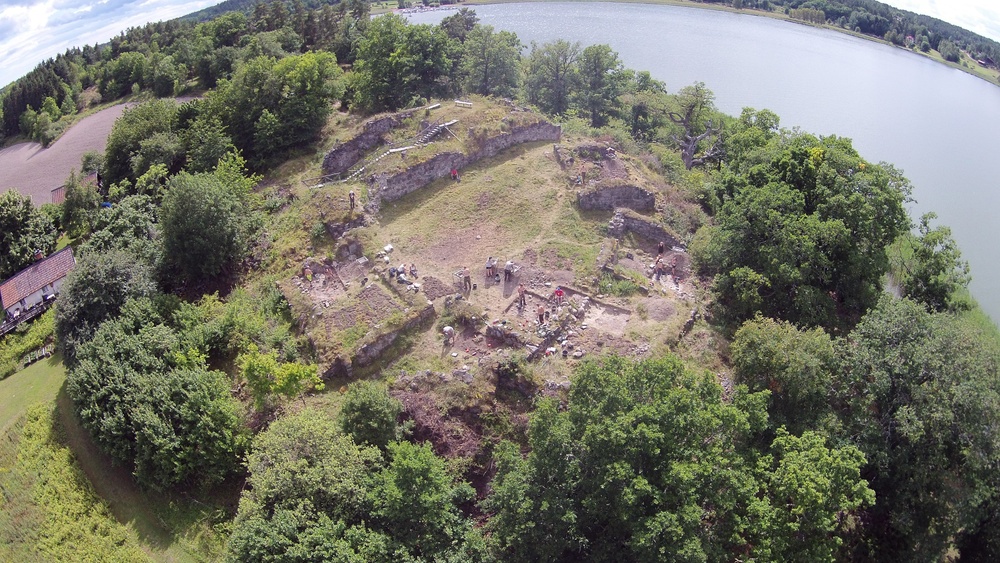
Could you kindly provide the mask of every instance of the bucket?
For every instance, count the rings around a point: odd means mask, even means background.
[[[475,290],[477,289],[477,284],[475,283],[472,284],[472,289]]]

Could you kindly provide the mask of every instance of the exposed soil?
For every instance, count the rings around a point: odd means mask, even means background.
[[[421,289],[428,299],[433,301],[447,295],[456,293],[456,287],[448,285],[437,278],[432,276],[427,276],[416,280],[422,284]]]
[[[400,305],[377,284],[369,284],[344,307],[326,316],[326,326],[328,333],[331,328],[338,330],[343,330],[353,327],[357,324],[374,325],[388,317],[394,312],[400,309]]]
[[[445,416],[433,396],[425,393],[396,390],[391,394],[403,403],[405,415],[414,422],[413,437],[419,441],[427,441],[434,445],[435,453],[450,458],[454,457],[473,458],[479,451],[481,442],[477,433],[458,417]]]

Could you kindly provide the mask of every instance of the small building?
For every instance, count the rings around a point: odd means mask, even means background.
[[[4,309],[6,319],[15,319],[38,305],[52,301],[58,293],[65,278],[75,265],[75,258],[71,247],[67,247],[62,250],[27,267],[0,284],[0,307]]]

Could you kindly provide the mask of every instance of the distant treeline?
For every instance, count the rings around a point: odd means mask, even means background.
[[[203,22],[208,21],[226,13],[239,11],[248,14],[254,13],[263,10],[268,10],[268,4],[259,0],[228,0],[181,17],[179,19],[184,21]],[[318,9],[324,6],[338,4],[341,0],[285,0],[281,2],[271,2],[271,4],[280,4],[291,11],[308,10]]]
[[[363,0],[350,0],[333,5],[319,0],[286,4],[282,2],[256,3],[248,16],[241,11],[231,11],[210,21],[199,23],[182,18],[128,29],[105,44],[72,48],[54,58],[45,61],[0,92],[0,139],[21,134],[47,144],[66,126],[61,117],[76,113],[95,103],[112,101],[129,94],[147,91],[161,97],[181,94],[192,88],[213,88],[219,79],[229,77],[240,61],[259,56],[283,57],[288,54],[322,50],[334,53],[341,64],[353,62],[353,47],[369,17],[369,3]],[[94,86],[99,96],[81,94]],[[316,9],[308,9],[311,4],[325,4]],[[228,2],[237,8],[242,2]]]
[[[728,4],[738,8],[748,8],[769,11],[782,11],[794,18],[815,23],[825,23],[860,33],[885,39],[896,45],[917,49],[926,52],[932,49],[939,51],[946,60],[959,63],[961,50],[985,66],[995,69],[1000,58],[1000,43],[959,27],[934,18],[899,9],[874,0],[705,0],[711,2]]]
[[[257,0],[230,0],[178,19],[129,29],[103,45],[75,47],[45,62],[0,92],[0,138],[22,134],[46,144],[60,134],[67,121],[60,118],[73,114],[97,102],[114,100],[132,93],[150,89],[157,97],[179,94],[196,85],[207,89],[232,73],[238,62],[254,55],[279,56],[287,53],[321,50],[333,51],[339,64],[353,64],[355,49],[369,15],[370,5],[366,0],[303,0],[264,2]],[[948,61],[960,62],[962,50],[985,66],[995,69],[1000,58],[1000,43],[942,21],[895,8],[873,0],[717,0],[735,7],[770,11],[781,10],[802,21],[822,22],[885,39],[895,44],[927,52],[934,48]],[[101,97],[80,95],[95,85]]]

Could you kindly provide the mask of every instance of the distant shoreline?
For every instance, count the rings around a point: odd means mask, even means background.
[[[523,3],[553,3],[557,2],[645,4],[650,5],[663,5],[720,11],[774,19],[821,29],[826,29],[899,49],[950,67],[986,81],[995,86],[1000,86],[1000,71],[982,67],[972,61],[978,69],[947,61],[935,51],[924,53],[918,50],[901,47],[883,39],[828,24],[821,25],[792,18],[782,13],[748,9],[737,9],[724,5],[707,4],[693,0],[465,0],[458,4],[451,5],[459,9],[464,6],[469,7],[479,5]]]

